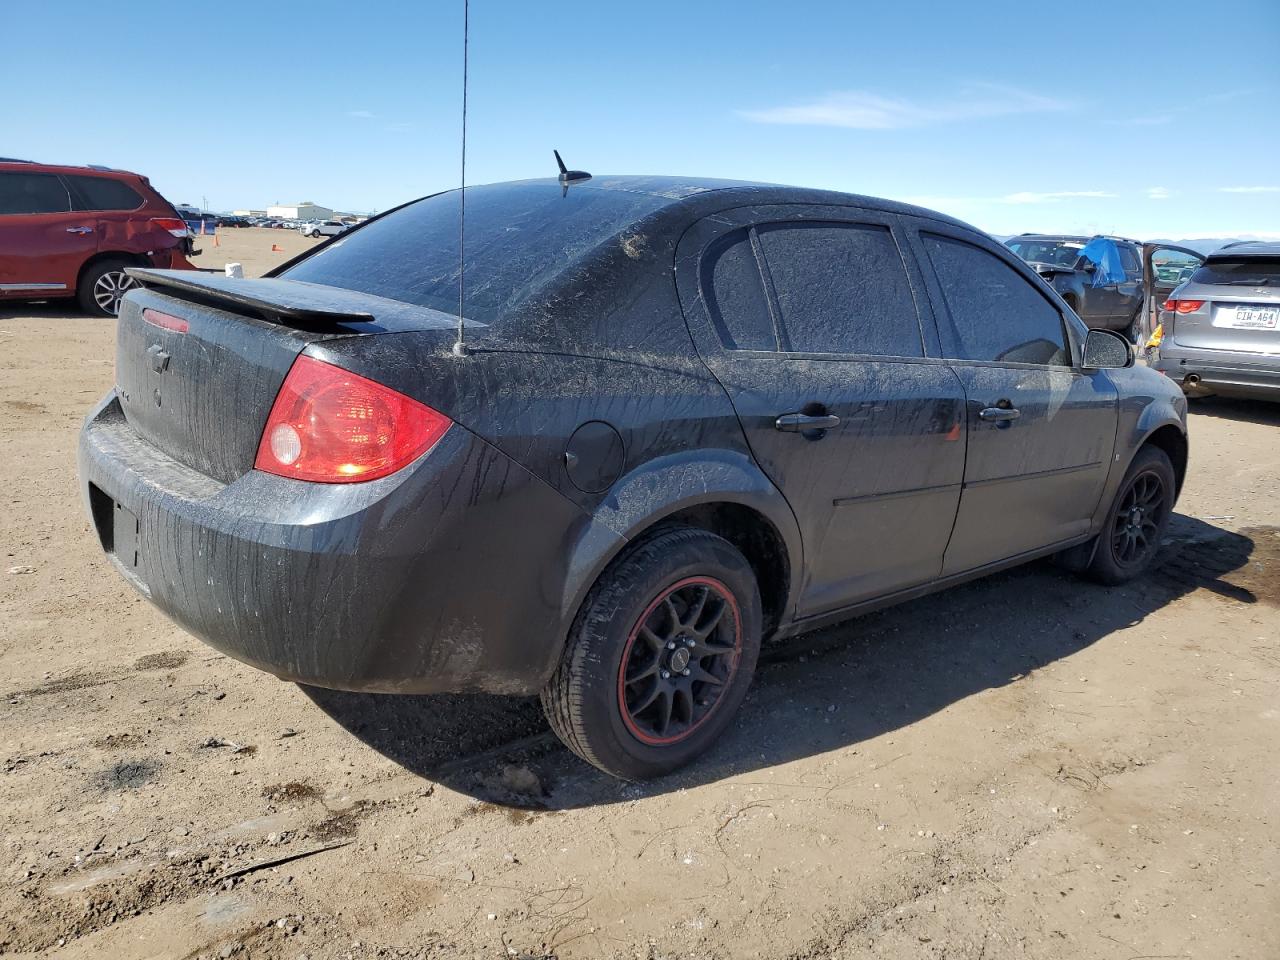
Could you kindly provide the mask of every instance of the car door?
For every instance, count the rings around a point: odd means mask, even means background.
[[[943,564],[943,575],[958,574],[1085,536],[1108,473],[1117,427],[1117,391],[1104,371],[1085,372],[1077,364],[1078,348],[1068,335],[1067,319],[1036,277],[992,241],[964,229],[913,218],[912,242],[922,261],[942,351],[963,383],[967,401],[967,460],[956,522]]]
[[[847,207],[767,206],[727,211],[696,225],[681,242],[676,273],[683,303],[700,352],[730,396],[755,459],[789,502],[802,532],[804,555],[797,614],[810,616],[936,579],[958,503],[964,460],[964,394],[949,365],[926,356],[916,301],[923,293],[916,265],[901,252],[894,216]]]
[[[1160,309],[1176,287],[1186,280],[1205,262],[1205,256],[1187,248],[1153,243],[1142,244],[1142,258],[1144,270],[1145,304],[1142,323],[1143,344],[1153,331]]]
[[[96,241],[92,225],[72,219],[70,195],[63,180],[54,173],[0,171],[0,296],[30,297],[67,295],[73,292],[80,267],[94,252]]]
[[[82,215],[78,221],[84,226],[92,228],[96,251],[138,250],[138,241],[134,238],[140,232],[136,212],[145,204],[145,198],[126,183],[113,178],[89,175],[68,175],[65,179],[70,189],[73,209]]]

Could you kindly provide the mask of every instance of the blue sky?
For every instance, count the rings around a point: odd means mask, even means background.
[[[794,183],[911,200],[964,218],[989,231],[1066,230],[1180,238],[1280,233],[1280,3],[1093,3],[738,2],[522,3],[472,0],[469,177],[473,183],[551,174],[555,146],[571,165],[599,173],[676,173]],[[104,163],[144,172],[170,199],[222,210],[306,199],[347,210],[380,209],[458,183],[462,2],[146,3],[63,2],[6,5],[0,77],[0,153],[47,161]]]

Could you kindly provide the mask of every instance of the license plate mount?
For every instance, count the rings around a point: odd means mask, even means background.
[[[137,568],[139,562],[140,534],[140,526],[137,516],[117,502],[113,504],[112,519],[112,544],[117,560],[128,569],[133,570]]]

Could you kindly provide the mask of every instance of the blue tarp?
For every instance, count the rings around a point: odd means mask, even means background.
[[[1080,250],[1080,255],[1095,264],[1096,270],[1092,275],[1091,286],[1096,287],[1122,283],[1127,279],[1115,241],[1100,237],[1093,239]]]

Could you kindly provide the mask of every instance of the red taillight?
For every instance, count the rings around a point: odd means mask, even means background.
[[[179,333],[187,333],[189,329],[189,324],[187,320],[146,307],[143,311],[144,321],[157,327]]]
[[[1162,308],[1166,311],[1181,314],[1187,314],[1192,313],[1198,310],[1203,306],[1205,301],[1201,300],[1181,300],[1171,299],[1166,301]]]
[[[388,387],[328,363],[301,355],[293,364],[276,399],[263,432],[255,462],[255,469],[281,476],[322,483],[341,483],[373,480],[396,472],[427,452],[440,440],[452,423],[448,417]]]
[[[151,218],[151,223],[160,229],[166,230],[176,237],[185,237],[189,236],[190,232],[185,221],[179,218]]]

